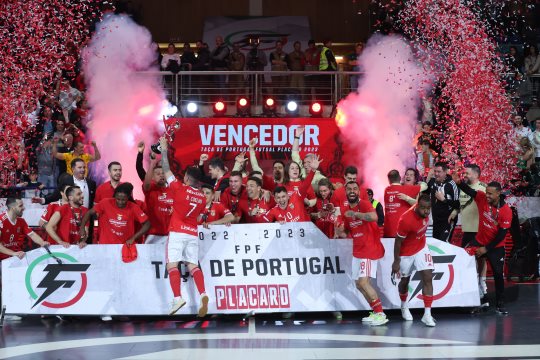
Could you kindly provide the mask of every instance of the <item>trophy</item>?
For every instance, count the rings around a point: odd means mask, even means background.
[[[181,125],[180,126],[180,122],[178,119],[171,125],[167,125],[164,120],[165,128],[165,135],[170,143],[173,140],[175,132],[180,129]],[[151,149],[153,153],[157,154],[161,154],[161,147],[159,141],[156,143],[151,145]]]

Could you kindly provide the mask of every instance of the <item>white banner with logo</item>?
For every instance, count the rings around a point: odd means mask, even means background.
[[[210,313],[289,312],[368,310],[369,306],[355,287],[350,275],[352,244],[348,239],[329,239],[311,223],[257,224],[225,226],[215,226],[208,230],[200,228],[199,239],[200,262],[205,278],[206,291],[210,297]],[[10,258],[2,262],[2,300],[8,313],[23,314],[157,315],[167,314],[173,296],[165,269],[165,245],[138,245],[138,259],[130,264],[122,262],[120,245],[90,245],[82,250],[75,246],[68,249],[51,245],[51,252],[63,263],[59,264],[43,248],[28,252],[24,259]],[[428,239],[435,265],[434,278],[434,307],[465,307],[479,305],[479,300],[474,259],[460,248],[432,239]],[[377,266],[377,279],[372,279],[385,308],[399,308],[400,302],[396,285],[391,280],[391,265],[393,258],[393,239],[382,239],[387,253]],[[196,314],[198,307],[198,294],[191,278],[182,266],[182,295],[188,303],[179,314]],[[421,285],[418,277],[413,273],[409,288],[409,300],[411,307],[423,307]]]

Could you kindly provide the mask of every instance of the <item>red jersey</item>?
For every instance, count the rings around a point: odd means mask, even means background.
[[[334,238],[335,232],[335,224],[337,219],[335,213],[329,213],[328,215],[315,221],[315,225],[329,238]],[[329,207],[333,207],[333,205],[329,199],[325,199],[317,198],[316,205],[312,208],[313,212],[320,212]]]
[[[141,210],[139,206],[132,202],[128,201],[125,208],[117,208],[115,198],[103,200],[94,206],[94,209],[99,218],[99,244],[123,244],[135,234],[135,223],[143,223],[149,219],[145,213]]]
[[[79,230],[82,218],[86,213],[89,210],[83,206],[78,208],[74,208],[69,204],[65,204],[60,207],[56,210],[60,215],[61,219],[57,226],[57,234],[62,240],[71,244],[78,244],[80,240]]]
[[[115,188],[112,186],[110,181],[104,183],[97,187],[95,195],[94,203],[96,204],[100,202],[102,200],[108,198],[113,198],[114,194]]]
[[[161,187],[154,183],[153,182],[148,190],[143,190],[145,198],[146,208],[146,212],[149,218],[151,225],[151,227],[147,234],[150,235],[158,235],[162,236],[168,234],[172,210],[173,200],[168,187]]]
[[[377,260],[384,256],[384,248],[381,242],[379,229],[376,221],[369,222],[345,216],[345,212],[351,210],[355,212],[366,213],[370,213],[374,212],[373,207],[369,201],[364,200],[360,200],[356,206],[352,207],[350,205],[343,209],[343,218],[345,229],[349,233],[353,240],[353,256],[356,258]]]
[[[479,244],[486,245],[494,240],[499,229],[510,229],[512,218],[512,212],[509,206],[506,204],[499,208],[494,207],[488,204],[486,194],[478,190],[474,199],[478,207],[479,219],[479,226],[476,238]],[[502,241],[495,247],[504,247],[504,241]]]
[[[60,200],[55,202],[49,203],[46,209],[42,215],[40,219],[45,222],[47,223],[55,212],[64,204]]]
[[[227,215],[231,214],[230,210],[223,205],[222,203],[218,202],[212,202],[210,206],[209,207],[205,207],[203,212],[202,213],[203,217],[204,216],[206,215],[206,219],[207,220],[203,221],[203,218],[200,219],[199,224],[203,224],[204,222],[208,223],[210,223],[214,221],[219,220],[223,218]]]
[[[288,222],[299,222],[310,221],[306,214],[305,208],[303,203],[303,199],[294,192],[293,195],[289,198],[289,202],[285,209],[280,208],[278,204],[267,212],[267,214],[262,217],[267,222],[283,221]]]
[[[399,220],[397,230],[397,236],[404,238],[401,245],[400,256],[411,256],[417,253],[425,247],[426,241],[426,231],[428,227],[429,219],[427,218],[423,218],[416,213],[414,205],[402,215]]]
[[[345,208],[348,206],[348,201],[345,186],[342,186],[334,191],[330,200],[332,204],[336,207]],[[369,200],[366,188],[360,186],[359,191],[359,196],[360,200],[370,201]]]
[[[188,186],[175,179],[174,181],[170,182],[171,197],[174,199],[173,206],[173,211],[171,217],[169,228],[170,232],[175,232],[198,236],[197,223],[199,215],[204,211],[206,204],[206,199],[204,194],[199,190],[190,186]]]
[[[229,173],[225,173],[220,179],[216,180],[215,184],[214,185],[214,191],[221,191],[220,188],[223,181],[223,180],[228,179],[229,179],[230,175]]]
[[[298,180],[292,181],[292,180],[285,184],[282,184],[287,190],[289,197],[294,193],[298,194],[302,199],[307,198],[314,198],[313,193],[311,193],[313,197],[310,197],[309,190],[312,186],[311,187],[311,183],[315,174],[315,171],[310,171],[307,177],[303,180]]]
[[[242,217],[242,212],[240,208],[240,201],[247,200],[247,192],[244,186],[241,186],[239,194],[233,195],[230,187],[226,189],[222,192],[220,197],[220,201],[225,207],[229,209],[232,214],[238,217]]]
[[[3,246],[15,252],[22,251],[25,236],[32,234],[33,232],[29,227],[24,219],[19,217],[14,224],[10,220],[7,213],[0,214],[0,240]],[[0,260],[2,260],[11,257],[6,254],[0,253]]]
[[[413,198],[417,197],[420,190],[420,185],[404,185],[392,184],[385,189],[384,198],[384,212],[385,216],[384,223],[384,237],[392,238],[396,237],[399,218],[412,206],[404,200],[399,199],[397,196],[400,192]]]
[[[277,186],[281,186],[283,184],[281,183],[277,183],[273,177],[263,174],[263,184],[262,188],[266,190],[268,190],[272,192]]]
[[[240,201],[240,207],[243,215],[243,219],[245,223],[264,223],[267,221],[263,218],[267,212],[275,206],[275,201],[271,198],[269,202],[268,202],[261,198],[253,199],[248,198]],[[253,213],[254,215],[250,215]]]

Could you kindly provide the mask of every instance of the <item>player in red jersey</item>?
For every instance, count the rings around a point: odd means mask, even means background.
[[[162,137],[160,141],[162,152],[162,166],[171,190],[171,196],[174,200],[172,214],[169,229],[169,238],[167,244],[166,260],[170,283],[174,297],[169,315],[175,314],[186,302],[181,296],[180,273],[178,269],[179,262],[185,262],[191,274],[200,295],[199,318],[207,315],[209,298],[205,291],[204,276],[198,265],[198,234],[197,225],[206,205],[206,196],[199,190],[201,173],[198,169],[190,167],[186,169],[183,183],[176,179],[170,169],[168,158],[168,146],[166,138]]]
[[[85,214],[82,220],[80,229],[81,241],[86,241],[87,235],[85,227],[91,217],[98,215],[100,226],[99,244],[132,244],[149,230],[150,224],[146,215],[136,203],[129,201],[133,186],[129,183],[124,183],[117,186],[114,194],[114,198],[102,200],[99,204],[97,204]],[[136,222],[142,225],[138,231],[136,231]]]
[[[343,226],[337,227],[337,232],[343,237],[350,235],[353,241],[352,274],[352,278],[355,282],[357,288],[362,294],[373,310],[373,311],[368,317],[364,317],[361,321],[374,326],[379,326],[387,323],[388,319],[383,311],[381,302],[375,290],[370,283],[370,278],[376,278],[376,273],[378,261],[384,256],[384,248],[381,242],[379,229],[377,223],[378,218],[375,210],[369,201],[360,200],[359,195],[359,185],[355,182],[348,182],[345,187],[347,192],[348,207],[344,209],[343,220]]]
[[[402,276],[398,286],[401,303],[402,318],[411,322],[413,318],[407,306],[408,288],[410,277],[414,271],[421,272],[423,287],[422,292],[425,310],[421,321],[427,326],[434,327],[436,324],[431,314],[431,307],[433,300],[433,293],[432,274],[434,267],[432,256],[426,242],[426,231],[428,227],[429,220],[429,216],[431,209],[431,200],[429,194],[421,194],[416,205],[412,207],[403,214],[399,220],[394,247],[394,261],[392,265],[392,276]]]
[[[347,196],[346,192],[345,185],[339,187],[335,186],[335,189],[332,195],[331,202],[336,207],[347,207]],[[352,166],[348,166],[345,170],[344,177],[344,184],[351,182],[358,182],[358,171],[356,167]],[[364,187],[360,187],[359,194],[361,200],[369,200],[366,189]]]
[[[269,210],[275,206],[275,203],[273,199],[267,200],[264,189],[262,190],[263,183],[260,177],[252,176],[248,178],[246,185],[247,198],[240,201],[240,206],[243,216],[244,223],[265,223],[264,216]]]
[[[247,191],[243,185],[242,174],[240,171],[232,171],[229,176],[229,185],[221,194],[219,201],[222,203],[224,207],[228,208],[235,218],[234,222],[237,223],[239,222],[243,215],[240,207],[240,201],[247,200]]]
[[[79,245],[80,249],[86,246],[86,242],[80,240],[80,228],[82,219],[88,210],[83,205],[84,196],[79,186],[71,186],[66,189],[66,195],[68,199],[68,204],[65,204],[58,208],[52,216],[46,227],[46,230],[49,236],[58,244],[68,248],[73,244]]]
[[[43,247],[48,246],[48,242],[43,240],[40,236],[31,230],[22,216],[25,208],[22,200],[17,198],[10,197],[6,199],[7,212],[0,215],[0,260],[3,260],[11,256],[15,256],[20,259],[24,258],[25,253],[22,249],[25,237],[26,235],[35,243]]]
[[[235,217],[227,207],[220,202],[214,201],[214,197],[215,193],[213,186],[208,184],[202,184],[201,189],[206,198],[206,205],[201,217],[197,222],[202,225],[206,228],[209,228],[209,225],[225,225],[229,226],[233,222],[235,221]]]
[[[73,185],[67,184],[63,184],[60,189],[61,199],[57,201],[48,204],[46,209],[42,215],[39,222],[39,226],[45,230],[47,224],[54,213],[58,209],[63,205],[68,203],[68,200],[66,196],[65,191]]]
[[[108,173],[111,180],[104,183],[97,187],[95,196],[94,200],[94,204],[98,203],[102,200],[108,198],[114,198],[114,191],[119,184],[122,176],[122,167],[120,163],[116,161],[114,161],[108,164]]]
[[[409,209],[412,205],[416,203],[416,199],[419,193],[427,188],[425,184],[423,190],[421,185],[400,185],[401,177],[397,170],[391,170],[387,175],[390,185],[385,189],[384,196],[384,211],[385,215],[384,230],[384,237],[391,238],[396,237],[398,222],[402,214]]]
[[[300,222],[309,221],[302,198],[294,191],[290,197],[286,188],[282,186],[279,186],[274,189],[274,195],[276,206],[269,210],[266,215],[262,216],[265,222],[278,222],[281,224],[288,222]]]
[[[486,192],[478,191],[474,190],[461,180],[458,173],[454,172],[451,176],[460,189],[472,198],[473,198],[478,208],[479,218],[479,223],[478,232],[475,239],[470,242],[469,246],[476,248],[475,253],[477,257],[485,257],[490,264],[492,269],[495,283],[496,295],[496,311],[500,314],[504,315],[508,314],[504,304],[504,277],[503,273],[505,256],[504,239],[511,225],[512,219],[512,211],[508,205],[504,200],[504,195],[501,194],[501,185],[497,182],[490,182],[486,188]]]
[[[166,244],[169,231],[169,227],[172,210],[173,199],[170,195],[170,191],[168,187],[163,170],[157,159],[152,159],[150,163],[150,167],[146,173],[143,185],[143,190],[147,210],[146,211],[150,221],[151,227],[147,234],[145,241],[146,244]]]

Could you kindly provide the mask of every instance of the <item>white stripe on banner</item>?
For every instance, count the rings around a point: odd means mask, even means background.
[[[205,278],[206,290],[210,298],[209,313],[290,312],[367,310],[369,306],[355,287],[351,278],[352,242],[348,239],[329,239],[311,223],[290,223],[285,225],[273,224],[256,224],[225,226],[212,226],[210,230],[200,228],[199,239],[200,262]],[[27,314],[158,315],[167,314],[172,296],[165,268],[165,245],[138,245],[138,260],[125,264],[121,259],[121,245],[90,245],[83,249],[73,246],[68,249],[58,246],[51,246],[51,251],[63,261],[60,265],[42,249],[30,250],[24,259],[10,258],[2,262],[2,299],[8,313]],[[463,249],[429,238],[428,243],[435,263],[434,280],[434,307],[457,307],[476,306],[479,302],[475,262]],[[377,266],[377,278],[372,281],[385,308],[399,308],[400,302],[397,287],[391,280],[391,266],[393,259],[393,239],[382,239],[387,253]],[[198,309],[198,294],[189,273],[182,267],[182,294],[188,304],[180,310],[180,314],[196,314]],[[421,285],[418,276],[412,274],[409,290],[410,307],[423,307]]]

